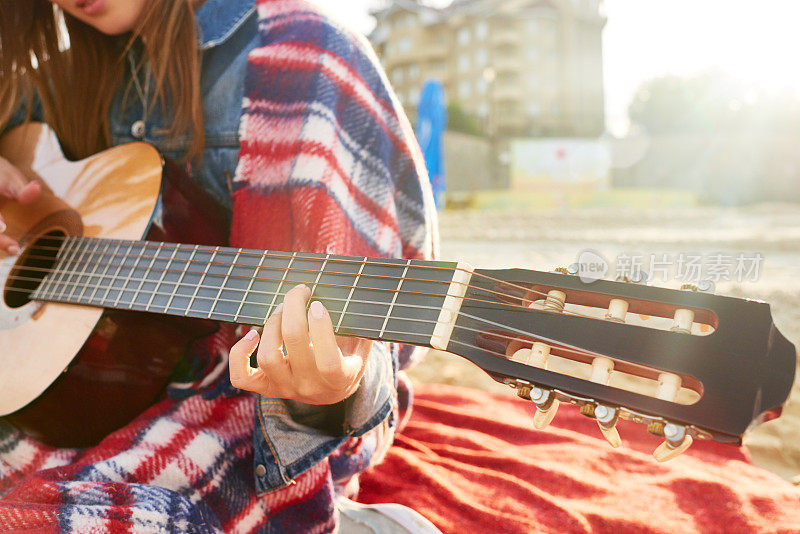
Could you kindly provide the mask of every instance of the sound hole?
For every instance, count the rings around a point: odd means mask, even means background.
[[[14,266],[8,278],[4,294],[4,302],[11,308],[20,308],[30,301],[30,294],[38,288],[46,275],[50,273],[56,261],[56,256],[66,236],[63,231],[57,230],[43,235],[36,239],[33,244],[25,248],[20,258]]]

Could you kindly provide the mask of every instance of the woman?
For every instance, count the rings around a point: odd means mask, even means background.
[[[430,195],[408,123],[387,88],[368,45],[299,1],[239,0],[52,0],[0,0],[0,128],[5,130],[27,120],[44,120],[54,128],[68,157],[83,158],[111,145],[140,140],[154,144],[166,157],[185,163],[188,172],[231,216],[231,246],[425,258],[431,254]],[[56,521],[62,531],[82,530],[98,524],[111,528],[202,530],[333,530],[337,525],[333,492],[352,495],[358,483],[353,476],[381,455],[391,440],[397,403],[393,370],[406,359],[377,342],[335,338],[329,313],[311,298],[307,286],[289,290],[282,307],[266,323],[262,338],[253,330],[233,345],[232,331],[225,329],[198,348],[169,397],[95,448],[84,451],[51,450],[0,425],[0,527],[35,528]],[[0,157],[0,192],[11,202],[33,203],[41,190]],[[257,402],[218,377],[223,364],[229,348],[230,380],[236,387],[259,394]],[[11,254],[19,253],[19,245],[0,233],[0,248]],[[250,354],[257,351],[258,369],[249,368]]]

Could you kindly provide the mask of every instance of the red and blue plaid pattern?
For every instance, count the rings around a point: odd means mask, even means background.
[[[421,158],[409,125],[365,41],[348,33],[303,1],[258,0],[259,28],[263,45],[250,54],[241,131],[240,166],[236,176],[231,244],[244,247],[424,258],[432,253],[432,220],[427,212],[432,202]],[[0,530],[14,529],[65,532],[111,531],[252,532],[326,532],[335,529],[337,518],[333,505],[334,486],[331,465],[363,465],[336,459],[358,455],[360,439],[351,440],[332,457],[299,476],[289,486],[257,498],[253,477],[254,398],[231,387],[223,371],[219,379],[173,389],[171,395],[91,449],[70,450],[47,448],[0,423]],[[227,328],[197,355],[210,363],[198,367],[213,370],[219,347],[229,348],[234,338]],[[337,472],[339,482],[349,473]]]

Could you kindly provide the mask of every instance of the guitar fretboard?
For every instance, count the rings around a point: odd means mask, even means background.
[[[336,333],[426,345],[431,337],[456,267],[455,263],[375,258],[325,254],[279,252],[152,242],[70,237],[63,242],[51,273],[46,276],[31,298],[37,300],[176,315],[261,326],[282,301],[287,291],[299,284],[305,284],[312,289],[313,299],[322,301],[329,311]]]

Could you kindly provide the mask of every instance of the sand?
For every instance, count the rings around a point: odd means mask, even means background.
[[[758,264],[758,280],[719,280],[715,289],[718,294],[761,299],[771,303],[777,327],[800,348],[800,205],[769,204],[743,208],[695,208],[666,211],[616,208],[538,213],[515,213],[451,211],[440,215],[441,259],[466,261],[481,268],[519,267],[540,270],[549,270],[574,263],[582,250],[592,249],[612,263],[611,278],[615,272],[614,265],[621,254],[631,258],[640,256],[648,272],[650,255],[655,254],[658,263],[666,253],[674,268],[682,252],[685,260],[699,256],[705,265],[720,264],[715,254],[732,255],[734,266],[721,269],[736,278],[734,258],[743,253],[745,268]],[[781,418],[758,427],[747,434],[745,441],[755,463],[790,480],[800,474],[800,388],[798,380]],[[513,395],[512,389],[494,381],[473,365],[457,356],[434,351],[410,373],[414,381],[456,384]],[[681,284],[672,271],[666,274],[657,269],[654,285],[677,287]]]

